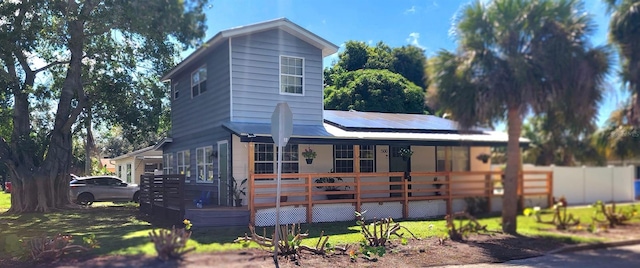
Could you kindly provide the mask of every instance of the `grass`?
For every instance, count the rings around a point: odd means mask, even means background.
[[[9,214],[0,214],[0,259],[15,255],[21,244],[17,240],[43,235],[68,234],[73,235],[77,244],[81,244],[84,237],[94,235],[101,247],[91,251],[91,255],[122,254],[155,254],[154,247],[148,237],[149,232],[155,228],[163,228],[149,223],[140,215],[136,204],[117,204],[107,202],[97,203],[93,207],[45,214],[33,213],[19,215]],[[247,227],[229,228],[204,228],[195,226],[188,247],[196,247],[196,252],[212,252],[237,249],[242,249],[242,244],[233,243],[233,240],[248,231]],[[302,243],[314,246],[322,230],[330,237],[329,241],[335,245],[359,242],[362,238],[359,227],[352,222],[301,224],[301,230],[309,232],[309,238]],[[534,217],[518,216],[518,232],[524,235],[552,237],[569,243],[592,242],[597,241],[575,235],[553,232],[554,226],[536,223]],[[409,220],[400,222],[418,237],[443,237],[447,232],[445,220]],[[585,222],[590,222],[590,218],[593,213],[593,208],[571,208],[570,212]],[[482,224],[486,224],[489,230],[497,231],[501,229],[499,216],[479,219]],[[8,210],[10,203],[10,194],[0,193],[0,213]],[[550,219],[551,213],[542,216]],[[257,232],[262,233],[262,228],[257,228]],[[272,228],[267,230],[268,235],[272,232]]]

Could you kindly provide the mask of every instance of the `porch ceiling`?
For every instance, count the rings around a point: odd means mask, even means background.
[[[508,139],[507,133],[487,131],[476,134],[434,133],[410,132],[368,131],[352,131],[339,128],[325,122],[323,125],[294,125],[291,142],[302,143],[329,144],[349,143],[372,144],[408,144],[434,146],[432,145],[451,146],[461,145],[472,146],[506,146]],[[223,124],[224,127],[234,134],[239,136],[243,142],[272,142],[271,137],[271,125],[268,123],[250,123],[228,122]],[[520,146],[527,146],[529,142],[527,139],[520,138]]]

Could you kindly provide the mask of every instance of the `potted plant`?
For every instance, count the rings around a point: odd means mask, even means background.
[[[439,190],[442,186],[444,184],[439,183],[435,183],[433,184],[435,188]],[[441,192],[439,191],[438,191],[434,194],[437,196],[441,196]],[[434,177],[433,181],[436,182],[438,181],[438,178],[436,177]]]
[[[399,155],[404,159],[402,160],[408,161],[411,157],[413,153],[413,151],[411,149],[407,148],[401,148],[399,151]]]
[[[247,178],[246,178],[239,183],[233,178],[231,178],[231,183],[230,185],[235,202],[235,205],[238,207],[242,206],[242,196],[245,195],[246,197],[246,186]]]
[[[320,177],[315,180],[315,184],[332,183],[343,182],[343,179],[340,177]],[[351,189],[347,186],[324,185],[317,185],[316,188],[325,190],[326,191],[338,191]],[[353,198],[353,194],[327,194],[327,199],[351,199]],[[332,169],[331,173],[335,172]]]
[[[305,159],[307,164],[312,164],[314,157],[315,159],[317,155],[318,154],[314,151],[309,147],[303,151],[302,154]]]
[[[491,157],[489,154],[485,153],[483,153],[479,154],[476,158],[476,159],[480,160],[484,163],[487,163],[488,161]]]

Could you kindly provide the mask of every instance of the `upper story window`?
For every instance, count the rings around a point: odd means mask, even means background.
[[[286,94],[303,95],[304,89],[304,58],[293,57],[287,56],[281,56],[280,61],[280,94]]]
[[[178,99],[179,95],[179,86],[178,88],[179,83],[177,81],[174,85],[173,83],[173,99]]]
[[[191,79],[192,97],[199,96],[197,95],[201,94],[207,90],[206,84],[207,76],[207,72],[206,65],[199,68],[199,69],[192,73]]]

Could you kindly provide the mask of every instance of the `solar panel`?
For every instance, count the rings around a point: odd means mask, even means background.
[[[341,111],[331,110],[324,110],[324,118],[325,122],[346,130],[352,130],[389,131],[408,132],[406,131],[457,133],[459,130],[455,121],[450,120],[431,115],[415,114],[382,113],[376,112]]]

